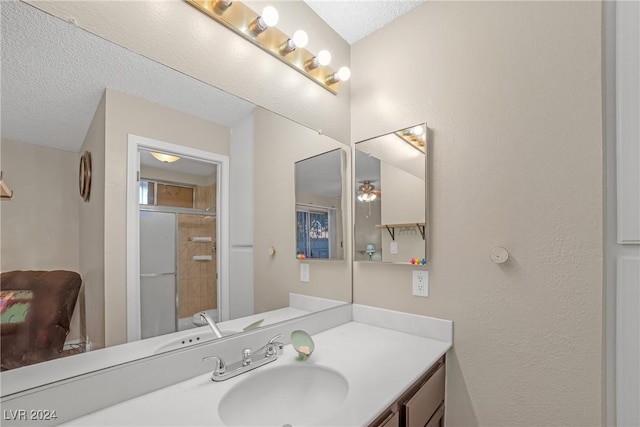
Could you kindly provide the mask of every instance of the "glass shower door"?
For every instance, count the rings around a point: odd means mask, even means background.
[[[143,339],[177,331],[176,294],[176,245],[177,225],[176,214],[163,212],[140,211],[140,297],[141,335]]]

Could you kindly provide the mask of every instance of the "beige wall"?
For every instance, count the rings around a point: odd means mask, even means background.
[[[344,301],[351,301],[351,264],[348,260],[334,261],[307,261],[310,265],[310,283],[299,282],[299,262],[296,258],[295,221],[295,196],[294,163],[333,149],[346,147],[341,143],[264,109],[258,107],[255,111],[254,134],[254,267],[255,311],[260,312],[288,306],[288,297],[290,292]],[[345,253],[351,253],[350,236],[345,236]],[[268,252],[269,247],[274,247],[277,251],[272,257]]]
[[[354,270],[354,302],[455,320],[454,349],[448,356],[447,425],[456,426],[600,425],[603,421],[603,204],[601,6],[599,2],[427,2],[352,47],[352,135],[354,142],[426,120],[431,130],[432,154],[430,185],[431,195],[430,298],[411,297],[411,267],[356,263]],[[507,264],[497,265],[489,261],[489,249],[500,244],[511,252]]]
[[[108,181],[105,191],[105,239],[104,243],[105,259],[105,344],[109,346],[126,342],[126,194],[127,172],[127,147],[129,134],[135,135],[224,155],[229,155],[230,133],[229,129],[208,121],[191,116],[130,95],[107,89],[106,94],[106,157],[105,170]]]
[[[33,5],[65,20],[73,17],[80,27],[171,67],[263,107],[310,126],[344,142],[349,141],[350,117],[349,81],[344,85],[338,96],[334,95],[282,62],[277,61],[270,55],[216,22],[182,0],[155,1],[151,0],[114,2],[110,1],[48,1],[27,1]],[[350,46],[339,36],[301,0],[291,1],[276,0],[268,3],[278,9],[280,17],[278,27],[292,35],[302,21],[310,39],[307,49],[314,53],[327,48],[332,53],[332,64],[336,69],[343,65],[350,66]],[[251,6],[259,10],[264,6],[264,2],[251,2]]]
[[[80,258],[79,247],[79,205],[81,201],[78,191],[78,154],[76,153],[3,139],[1,149],[1,167],[6,182],[15,195],[13,201],[2,201],[0,206],[1,226],[0,262],[2,271],[21,270],[68,270],[82,273],[79,269]],[[80,336],[80,304],[78,303],[74,311],[67,340],[77,340]]]
[[[2,250],[2,271],[35,269],[40,270],[64,269],[78,272],[79,260],[79,245],[78,208],[81,199],[78,192],[78,164],[79,158],[77,153],[2,139],[1,154],[1,164],[4,180],[15,195],[13,201],[4,201],[0,204],[2,228],[1,244]]]
[[[382,161],[380,165],[380,174],[381,190],[384,194],[381,198],[381,224],[396,224],[425,223],[425,183],[424,178],[420,178]],[[378,229],[381,234],[381,243],[382,260],[386,262],[409,262],[413,258],[425,258],[425,241],[416,226],[413,227],[398,227],[394,229],[394,236],[397,247],[397,253],[393,254],[390,252],[391,236],[386,229]]]
[[[425,181],[394,166],[381,161],[380,168],[380,174],[381,190],[384,191],[384,197],[381,198],[381,215],[383,224],[389,224],[420,223],[425,221]]]
[[[95,113],[81,149],[81,153],[87,150],[91,152],[92,166],[92,178],[90,200],[86,203],[80,201],[80,219],[79,223],[81,238],[79,243],[80,253],[80,270],[84,280],[81,300],[84,307],[85,323],[85,333],[86,341],[90,342],[93,349],[105,347],[105,261],[106,255],[104,246],[105,236],[105,147],[106,94],[104,95]]]

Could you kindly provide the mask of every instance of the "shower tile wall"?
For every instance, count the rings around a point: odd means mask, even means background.
[[[214,216],[179,214],[178,219],[178,318],[189,318],[194,314],[199,311],[217,308],[216,261],[215,243],[216,239],[216,225]],[[210,211],[215,212],[215,185],[195,188],[195,209],[205,209],[210,207]],[[211,255],[212,261],[194,261],[192,257],[198,255]],[[195,237],[211,237],[212,242],[194,242],[189,239]]]
[[[206,210],[208,207],[210,211],[215,211],[215,198],[216,186],[217,185],[213,184],[208,186],[196,186],[194,189],[194,208],[197,209]]]

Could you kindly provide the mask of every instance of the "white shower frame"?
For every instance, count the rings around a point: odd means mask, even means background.
[[[218,310],[219,320],[228,320],[230,299],[229,298],[229,249],[229,157],[224,155],[129,134],[128,139],[127,168],[127,297],[127,342],[141,340],[140,319],[140,275],[139,252],[140,242],[138,173],[139,169],[139,157],[138,153],[140,149],[161,151],[181,156],[218,164],[217,172],[216,213],[217,243],[216,260],[217,264]]]

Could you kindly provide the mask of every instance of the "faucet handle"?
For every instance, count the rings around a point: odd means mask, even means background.
[[[265,357],[269,357],[278,354],[278,355],[283,353],[283,350],[284,344],[275,340],[281,337],[281,334],[278,334],[269,340],[269,341],[265,347]]]
[[[252,351],[250,348],[246,348],[242,350],[242,366],[246,366],[251,364],[252,360],[251,357],[253,352]]]
[[[226,371],[226,365],[225,360],[218,356],[209,356],[203,358],[201,361],[206,362],[210,360],[216,360],[216,365],[214,370],[214,374],[224,374]]]
[[[283,335],[279,334],[275,336],[268,341],[269,344],[274,344],[275,340],[279,338]]]

